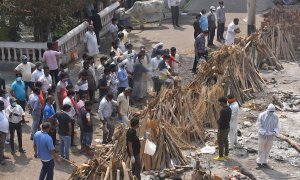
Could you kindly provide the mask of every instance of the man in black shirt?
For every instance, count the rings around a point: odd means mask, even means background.
[[[194,30],[194,39],[196,39],[196,38],[202,31],[201,27],[200,26],[200,22],[201,14],[197,14],[199,15],[196,15],[196,19],[193,24]]]
[[[227,99],[224,97],[220,97],[218,100],[222,108],[220,112],[220,117],[218,121],[218,133],[217,137],[219,149],[219,156],[218,156],[213,159],[218,160],[224,160],[224,158],[228,158],[229,150],[228,136],[230,128],[230,124],[231,114],[232,113],[231,109],[227,104]],[[224,148],[225,150],[225,157],[224,154]]]
[[[111,72],[109,68],[105,68],[104,70],[104,74],[103,75],[99,81],[98,85],[99,91],[99,96],[100,102],[102,98],[108,93],[110,82],[110,74]]]
[[[83,153],[85,153],[90,156],[92,155],[90,147],[92,143],[93,135],[93,125],[91,117],[92,102],[91,101],[87,101],[86,100],[85,105],[82,109],[81,107],[81,118],[82,126],[81,130],[82,138],[81,146],[82,144],[81,151]]]
[[[128,129],[127,134],[127,151],[130,158],[130,161],[132,165],[132,171],[133,175],[137,177],[139,179],[137,180],[141,180],[140,172],[141,172],[140,152],[140,149],[141,145],[139,139],[139,138],[137,135],[136,129],[140,128],[139,127],[139,119],[134,117],[135,118],[132,118],[130,122],[131,124],[131,128]]]
[[[72,120],[68,114],[69,111],[70,113],[71,107],[69,104],[64,104],[62,108],[62,111],[55,114],[48,119],[48,122],[50,122],[55,119],[57,119],[58,123],[58,132],[60,139],[60,147],[61,157],[69,160],[69,155],[71,143],[72,127]]]

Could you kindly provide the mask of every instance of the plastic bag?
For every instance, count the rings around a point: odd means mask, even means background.
[[[156,149],[156,145],[152,142],[147,139],[145,145],[144,153],[149,155],[152,156],[155,154]]]

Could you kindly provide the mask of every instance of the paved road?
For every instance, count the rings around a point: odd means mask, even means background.
[[[190,13],[198,13],[202,10],[200,9],[209,9],[210,6],[218,6],[218,2],[221,0],[191,0],[190,2],[187,6],[185,10]],[[226,8],[227,8],[228,12],[237,13],[243,13],[247,12],[247,0],[223,0]],[[270,8],[273,6],[272,0],[257,0],[257,12],[260,12]]]

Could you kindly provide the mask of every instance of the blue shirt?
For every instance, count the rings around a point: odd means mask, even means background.
[[[41,131],[37,131],[34,135],[33,141],[34,139],[34,144],[36,145],[37,149],[37,154],[39,158],[43,161],[49,161],[53,159],[53,157],[50,153],[51,150],[54,150],[54,147],[52,139],[48,134],[48,133]]]
[[[203,31],[207,31],[208,29],[208,20],[206,16],[204,15],[202,15],[200,19],[200,26],[202,30]]]
[[[118,87],[125,87],[125,88],[129,86],[128,81],[128,75],[125,69],[123,68],[119,68],[118,71],[118,75],[119,83]]]
[[[25,85],[24,81],[21,81],[19,82],[15,80],[11,85],[11,89],[13,92],[17,100],[24,101],[26,100]]]
[[[44,118],[43,117],[44,121],[48,121],[48,120],[51,116],[55,114],[55,110],[54,110],[53,106],[48,103],[46,103],[43,114]],[[52,125],[54,122],[56,121],[52,121]]]

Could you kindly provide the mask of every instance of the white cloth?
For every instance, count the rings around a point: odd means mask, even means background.
[[[82,80],[78,80],[77,84],[75,86],[75,91],[78,92],[81,90],[81,91],[85,91],[88,90],[88,81],[87,80],[83,81]]]
[[[171,7],[172,6],[179,6],[181,1],[182,0],[168,0],[168,5],[170,9]]]
[[[14,69],[18,71],[22,74],[22,80],[28,82],[32,81],[31,80],[31,78],[32,72],[31,74],[31,69],[35,67],[35,65],[33,63],[29,62],[27,62],[27,64],[20,63],[22,64],[20,64]]]
[[[18,122],[22,121],[22,116],[26,114],[25,113],[23,109],[20,105],[17,104],[15,107],[12,107],[10,104],[6,109],[6,114],[9,121],[9,122],[14,123],[20,123]],[[9,118],[10,113],[12,113],[12,114],[11,118]],[[17,116],[13,114],[17,114],[19,116]]]
[[[127,115],[123,116],[121,116],[122,123],[126,125],[127,128],[129,124],[129,119]]]
[[[104,73],[104,71],[105,67],[100,63],[97,68],[97,72],[98,80],[101,79]]]
[[[52,85],[52,79],[51,75],[45,76],[45,74],[44,74],[37,80],[40,82],[42,82],[42,91],[45,93],[47,93],[47,91]]]
[[[84,39],[84,43],[88,44],[87,45],[88,53],[86,53],[90,56],[94,56],[98,54],[99,52],[97,41],[97,38],[95,32],[87,31],[85,34]]]
[[[10,97],[4,98],[5,97],[0,97],[0,100],[3,101],[4,105],[4,109],[5,109],[10,105],[9,98]]]
[[[272,145],[274,136],[279,134],[279,121],[278,117],[275,112],[275,106],[272,104],[270,104],[267,109],[267,110],[261,113],[258,118],[256,123],[258,130],[258,135],[259,133],[258,140],[258,147],[259,145],[258,152],[258,157],[256,161],[256,162],[260,164],[267,163],[267,162]]]
[[[9,129],[9,122],[6,115],[5,110],[1,110],[3,111],[0,111],[0,132],[8,133]]]
[[[126,50],[123,54],[123,59],[131,59],[135,60],[137,56],[137,54],[133,49],[131,53],[130,53],[127,51]]]
[[[124,93],[124,92],[120,94],[119,95],[117,99],[117,106],[119,107],[121,116],[126,116],[128,115],[129,107],[129,97],[126,97]]]
[[[36,69],[32,74],[31,77],[31,81],[34,82],[38,81],[39,78],[44,75],[44,74],[43,70],[40,71]]]
[[[106,97],[103,97],[101,101],[100,102],[98,110],[99,117],[102,121],[106,119],[106,118],[110,118],[112,116],[113,110],[113,105],[116,104],[116,101],[112,100],[113,101],[107,101]]]
[[[68,97],[64,98],[63,103],[63,105],[67,104],[71,106],[71,110],[68,112],[66,112],[73,120],[76,114],[75,107],[74,107],[70,97],[66,96]]]
[[[126,48],[124,42],[121,40],[120,39],[118,46],[118,47],[121,51],[123,54],[126,50]]]
[[[234,101],[236,102],[231,103],[230,106],[230,107],[232,111],[230,123],[230,127],[229,136],[230,147],[234,147],[234,146],[237,142],[237,133],[238,117],[239,107],[238,102]]]
[[[231,22],[228,26],[226,37],[225,45],[229,45],[228,46],[233,44],[234,43],[234,39],[236,34],[235,31],[238,27],[238,26],[233,23],[235,22]]]
[[[152,57],[150,64],[150,68],[152,76],[153,77],[158,77],[160,72],[159,72],[158,68],[158,64],[162,61],[162,58],[160,58],[154,57],[153,59]]]
[[[109,92],[113,94],[114,96],[115,101],[117,99],[118,87],[119,81],[118,76],[116,72],[112,72],[110,75],[110,81],[109,88]]]
[[[135,62],[134,64],[134,59],[130,59],[132,58],[128,59],[123,60],[123,61],[125,64],[125,68],[127,72],[132,73],[134,72],[134,66]]]
[[[110,32],[115,34],[116,36],[119,30],[118,26],[116,25],[118,24],[111,24],[110,27]]]

